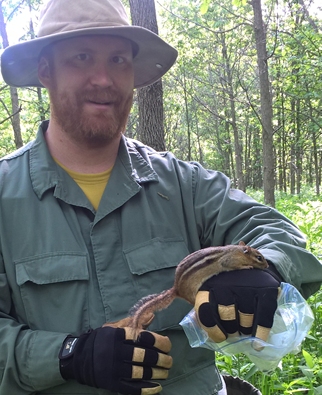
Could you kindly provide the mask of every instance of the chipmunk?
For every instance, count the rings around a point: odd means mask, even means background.
[[[237,245],[231,245],[211,247],[205,248],[194,252],[185,257],[178,265],[176,269],[174,283],[173,287],[160,293],[146,296],[137,302],[130,310],[130,316],[114,323],[107,323],[103,326],[131,327],[135,332],[135,339],[139,335],[139,331],[145,328],[150,324],[154,317],[154,312],[162,310],[166,308],[173,302],[175,298],[181,298],[193,305],[195,304],[195,299],[199,289],[204,282],[213,276],[225,271],[256,268],[263,269],[268,267],[268,263],[259,251],[246,245],[242,241]]]

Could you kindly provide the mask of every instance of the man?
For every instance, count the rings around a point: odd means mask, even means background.
[[[269,329],[272,323],[280,279],[292,283],[307,297],[319,288],[322,277],[321,264],[304,249],[304,239],[295,226],[273,209],[260,205],[239,191],[230,189],[229,180],[221,173],[205,170],[198,164],[179,161],[169,153],[159,153],[123,135],[132,102],[133,89],[153,83],[171,67],[178,55],[174,49],[148,30],[130,26],[120,0],[50,0],[42,12],[38,38],[9,47],[2,53],[1,66],[4,81],[15,86],[43,86],[48,89],[51,105],[50,120],[41,124],[36,140],[3,159],[0,166],[0,394],[154,394],[161,390],[164,395],[185,394],[201,395],[225,393],[210,350],[190,347],[179,323],[193,306],[178,299],[167,309],[157,314],[151,325],[134,342],[129,328],[101,327],[105,323],[125,318],[135,302],[142,297],[172,287],[176,265],[188,254],[203,247],[236,244],[241,240],[258,249],[270,263],[269,271],[254,270],[250,280],[240,271],[210,279],[205,286],[216,300],[210,303],[210,317],[199,315],[202,322],[209,320],[224,336],[237,332],[255,334]],[[249,324],[243,324],[233,317],[226,320],[217,313],[217,302],[228,309],[240,310],[237,315],[248,318]],[[215,295],[216,286],[225,280],[225,291]],[[233,302],[226,299],[226,290],[236,290]],[[270,297],[261,298],[261,292]]]

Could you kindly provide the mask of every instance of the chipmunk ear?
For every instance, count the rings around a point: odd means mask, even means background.
[[[250,251],[250,247],[246,245],[243,241],[240,241],[238,245],[240,246],[244,246],[243,251],[244,254],[248,253]]]
[[[245,245],[243,249],[244,254],[248,253],[252,250],[251,249],[249,246]]]

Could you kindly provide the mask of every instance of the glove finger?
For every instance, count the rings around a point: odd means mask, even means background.
[[[137,381],[129,381],[121,380],[120,383],[119,388],[119,392],[126,395],[152,395],[161,392],[162,388],[160,384],[155,382]]]
[[[153,332],[141,330],[137,339],[131,327],[124,328],[125,332],[125,339],[128,340],[135,341],[137,345],[140,345],[145,347],[154,348],[166,353],[170,352],[171,348],[171,342],[167,336],[163,336]]]
[[[168,378],[169,370],[156,367],[133,365],[130,363],[125,362],[120,365],[120,378],[124,380],[143,380],[160,379],[164,379]]]
[[[162,388],[158,383],[150,383],[155,385],[154,386],[148,387],[146,387],[142,388],[141,393],[143,395],[152,395],[161,392]]]
[[[227,335],[220,323],[220,320],[215,307],[209,303],[209,291],[199,291],[196,296],[195,301],[195,310],[199,320],[201,326],[207,333],[210,338],[217,343],[224,341],[227,337]]]
[[[226,289],[223,287],[218,287],[215,289],[210,289],[210,295],[209,300],[212,307],[217,306],[218,316],[218,321],[228,337],[231,336],[235,336],[239,334],[239,318],[237,312],[236,300],[236,296],[232,290]]]
[[[166,354],[160,353],[154,350],[141,348],[139,347],[134,347],[132,357],[132,362],[140,363],[146,366],[155,366],[160,367],[166,369],[170,369],[173,361],[171,356]],[[127,352],[132,353],[132,348]],[[129,355],[127,354],[124,359]]]
[[[277,308],[277,301],[279,288],[269,288],[258,290],[258,295],[257,308],[254,321],[254,325],[252,335],[266,341],[269,335],[270,329],[272,328],[274,319],[274,315]]]
[[[132,368],[132,374],[131,378],[134,379],[146,380],[157,379],[167,379],[168,377],[169,372],[167,369],[155,368],[140,366],[133,365]]]
[[[235,336],[239,334],[239,322],[238,318],[239,318],[236,312],[236,304],[232,304],[228,306],[224,305],[218,305],[218,311],[222,326],[229,337],[231,336]]]
[[[238,314],[239,326],[238,331],[239,329],[240,334],[249,335],[251,335],[253,332],[254,313],[246,313],[242,311],[244,310],[238,310]]]
[[[237,314],[238,326],[238,330],[241,334],[248,335],[252,335],[253,329],[254,320],[255,312],[258,311],[258,300],[257,289],[244,287],[236,287],[234,291],[235,293],[235,302],[238,313]]]
[[[218,285],[220,286],[215,287],[210,290],[210,303],[213,307],[217,305],[218,314],[221,325],[228,337],[237,336],[239,335],[239,317],[237,309],[236,299],[236,295],[234,289],[230,289],[227,287]]]

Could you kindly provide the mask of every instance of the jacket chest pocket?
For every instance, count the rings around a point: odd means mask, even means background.
[[[38,329],[52,331],[76,333],[85,329],[88,319],[87,292],[88,288],[89,274],[86,254],[72,253],[63,253],[47,254],[23,259],[15,262],[16,272],[16,281],[20,289],[20,295],[22,303],[22,311],[15,311],[21,320],[26,322],[31,329]],[[21,303],[15,304],[21,307]]]
[[[150,294],[158,294],[164,290],[169,289],[174,285],[175,273],[177,265],[183,258],[189,254],[186,244],[180,239],[169,239],[155,238],[145,243],[124,251],[135,285],[136,295],[138,300]],[[184,316],[191,310],[192,306],[187,302],[181,299],[175,299],[173,303],[166,309],[156,313],[153,321],[150,325],[148,329],[154,331],[159,331],[167,329],[181,329],[179,323]]]

